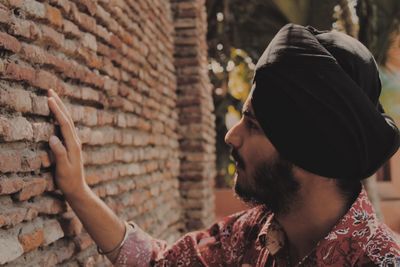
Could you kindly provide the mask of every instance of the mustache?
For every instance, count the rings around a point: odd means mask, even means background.
[[[231,149],[231,155],[233,158],[237,163],[238,167],[242,168],[243,170],[245,166],[244,163],[244,162],[242,158],[236,149]]]

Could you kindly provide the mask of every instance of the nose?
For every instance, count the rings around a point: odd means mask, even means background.
[[[224,141],[225,141],[225,143],[237,149],[238,148],[242,145],[242,138],[239,132],[239,123],[237,123],[226,133]]]

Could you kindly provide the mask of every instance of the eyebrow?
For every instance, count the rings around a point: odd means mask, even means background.
[[[256,120],[256,119],[253,113],[247,108],[245,108],[242,112],[243,115],[252,119]]]

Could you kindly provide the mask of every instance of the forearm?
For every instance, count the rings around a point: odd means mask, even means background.
[[[67,109],[59,97],[53,90],[49,90],[49,95],[48,104],[56,119],[60,127],[64,142],[61,142],[59,138],[55,136],[50,137],[49,144],[51,149],[54,154],[56,163],[55,174],[55,180],[59,189],[63,192],[68,202],[83,224],[87,231],[102,251],[109,252],[116,248],[124,238],[125,230],[125,224],[119,220],[110,208],[93,193],[85,181],[82,151],[82,145],[75,128],[74,123]],[[107,257],[113,262],[117,255],[118,251],[111,253],[107,253]]]
[[[89,187],[85,186],[81,191],[70,195],[66,195],[66,199],[78,217],[89,234],[102,251],[107,252],[112,250],[119,245],[124,236],[125,230],[125,223],[119,219],[116,215],[101,199],[97,197]],[[107,254],[107,256],[111,262],[114,262],[118,254],[118,250],[113,253]]]

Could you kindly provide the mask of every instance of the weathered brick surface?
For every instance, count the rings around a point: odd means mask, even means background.
[[[87,182],[92,188],[122,219],[133,220],[156,237],[173,241],[185,231],[205,226],[213,220],[213,181],[215,174],[214,122],[210,83],[207,76],[206,17],[203,1],[130,0],[126,1],[86,0],[0,0],[0,262],[0,266],[100,266],[109,265],[105,257],[98,255],[93,242],[56,187],[52,176],[53,160],[48,145],[49,136],[60,133],[50,114],[46,96],[47,90],[51,88],[58,92],[71,114],[82,142]]]
[[[207,72],[207,49],[206,38],[207,20],[204,0],[172,0],[175,32],[175,62],[179,95],[177,102],[179,109],[180,156],[181,160],[180,169],[180,192],[183,199],[184,216],[186,228],[190,230],[201,228],[206,226],[214,220],[214,195],[213,190],[216,171],[215,166],[215,119],[213,114],[212,89]]]

